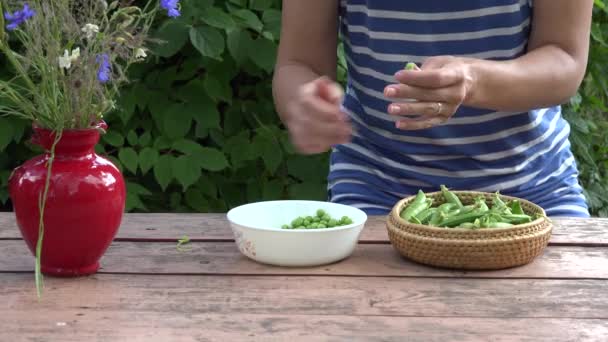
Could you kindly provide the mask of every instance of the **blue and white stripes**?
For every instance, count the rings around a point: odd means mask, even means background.
[[[329,179],[330,200],[360,207],[370,213],[386,213],[399,198],[415,193],[419,189],[434,191],[443,183],[454,189],[496,191],[529,199],[544,207],[550,215],[588,216],[587,207],[577,178],[578,174],[568,139],[570,125],[561,117],[561,107],[544,108],[523,113],[496,112],[482,109],[463,107],[444,125],[420,131],[402,131],[394,127],[395,117],[387,113],[388,102],[382,93],[385,86],[394,82],[393,74],[408,62],[420,63],[430,56],[451,55],[497,60],[509,60],[526,53],[532,10],[532,0],[465,0],[455,1],[435,0],[413,1],[377,0],[342,0],[340,6],[342,35],[344,40],[349,76],[343,108],[351,117],[356,133],[351,143],[337,146],[333,149]]]

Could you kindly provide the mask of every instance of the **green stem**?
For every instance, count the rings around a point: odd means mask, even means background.
[[[40,215],[39,220],[39,233],[36,248],[35,278],[36,287],[38,298],[41,298],[43,283],[43,279],[41,271],[41,253],[44,234],[44,215],[49,189],[53,163],[55,158],[55,152],[56,146],[60,140],[62,131],[57,132],[52,146],[49,152],[49,158],[47,162],[47,174],[43,191],[41,198],[39,200],[39,211]]]

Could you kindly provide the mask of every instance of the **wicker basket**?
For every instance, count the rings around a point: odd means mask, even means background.
[[[401,218],[399,214],[405,206],[415,199],[415,195],[399,201],[394,207],[387,219],[387,227],[390,240],[395,249],[404,256],[414,261],[427,265],[457,269],[480,270],[502,269],[526,264],[542,253],[549,241],[552,231],[552,225],[542,208],[526,200],[518,199],[525,213],[529,215],[541,214],[543,217],[537,219],[532,222],[507,228],[494,228],[473,230],[458,228],[442,228],[410,223]],[[494,194],[478,192],[451,191],[466,205],[474,202],[474,198],[480,195],[490,201]],[[426,194],[434,200],[434,206],[446,202],[440,192]],[[516,198],[502,195],[501,197],[505,202]]]

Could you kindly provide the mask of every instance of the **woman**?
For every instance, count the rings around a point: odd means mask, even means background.
[[[457,1],[435,0],[414,1],[376,0],[284,0],[282,34],[274,80],[275,103],[297,149],[303,154],[321,153],[332,149],[329,177],[330,200],[359,207],[370,214],[386,214],[399,199],[419,191],[436,191],[442,183],[456,190],[496,191],[530,200],[542,206],[550,216],[589,216],[568,138],[569,126],[562,117],[560,105],[574,95],[582,80],[586,69],[593,0],[467,0]],[[342,35],[348,67],[348,85],[344,96],[335,80],[338,30]],[[403,70],[407,62],[415,62],[420,68],[416,70]]]

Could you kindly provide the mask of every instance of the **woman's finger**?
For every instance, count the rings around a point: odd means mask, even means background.
[[[408,118],[403,118],[396,122],[396,128],[404,130],[416,130],[427,129],[444,123],[449,119],[444,116],[420,116],[422,117],[412,119]]]
[[[459,84],[445,88],[433,89],[417,87],[404,84],[394,84],[386,87],[384,94],[387,98],[398,99],[414,99],[423,102],[429,102],[462,103],[466,95],[466,89],[460,84]]]
[[[388,106],[388,112],[393,115],[412,116],[443,116],[448,117],[454,114],[457,110],[457,106],[446,103],[438,102],[410,102],[408,103],[393,103]]]
[[[395,78],[399,83],[417,87],[435,89],[448,87],[463,82],[465,76],[461,68],[443,68],[441,69],[422,70],[418,71],[402,70],[395,74]]]

